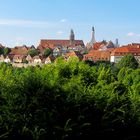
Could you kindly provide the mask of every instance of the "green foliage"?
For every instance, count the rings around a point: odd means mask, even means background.
[[[83,53],[83,55],[88,54],[89,51],[87,50],[86,49]]]
[[[3,48],[0,48],[0,55],[3,54]]]
[[[32,49],[28,51],[28,54],[32,57],[33,57],[39,54],[37,50],[36,49]]]
[[[112,65],[106,65],[102,64],[91,66],[82,62],[80,62],[76,59],[71,59],[66,63],[60,56],[55,63],[46,65],[39,67],[15,68],[4,63],[0,64],[0,135],[0,139],[17,139],[44,140],[48,139],[55,140],[86,139],[89,137],[92,139],[127,139],[134,136],[138,138],[140,137],[139,131],[140,125],[140,69],[123,68],[118,71],[116,71]]]
[[[51,50],[48,48],[47,47],[44,51],[43,55],[46,57],[47,57],[51,54]]]
[[[131,54],[129,54],[125,56],[118,62],[117,67],[120,69],[123,67],[133,68],[134,69],[138,67],[138,63],[134,56]]]
[[[3,51],[3,53],[5,56],[9,54],[10,53],[10,49],[8,48],[4,48]]]
[[[29,62],[25,59],[23,59],[23,63],[27,63],[26,64]]]

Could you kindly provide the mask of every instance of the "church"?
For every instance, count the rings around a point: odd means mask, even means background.
[[[93,50],[101,50],[99,51],[104,50],[106,50],[110,48],[115,48],[119,47],[118,40],[117,38],[115,41],[115,43],[114,43],[110,40],[111,41],[102,40],[104,41],[97,42],[95,38],[95,31],[94,27],[92,27],[91,38],[90,42],[88,42],[86,46],[87,50],[90,50],[88,51]]]
[[[71,29],[69,38],[68,40],[56,39],[41,39],[40,43],[37,49],[41,52],[42,52],[47,48],[51,49],[53,53],[53,56],[56,56],[54,57],[64,55],[69,52],[76,51],[83,52],[81,51],[85,50],[85,46],[83,40],[75,40],[75,35],[73,30]]]

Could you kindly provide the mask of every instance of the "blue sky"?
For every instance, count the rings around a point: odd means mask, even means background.
[[[16,45],[24,45],[22,44],[31,45],[38,45],[41,38],[42,39],[69,39],[69,34],[71,27],[75,33],[76,39],[83,39],[85,44],[90,40],[91,36],[91,27],[94,26],[96,31],[96,40],[100,41],[104,39],[113,41],[118,38],[120,44],[125,44],[135,42],[140,42],[140,20],[139,16],[140,10],[139,6],[140,4],[140,0],[1,0],[0,7],[0,43],[7,46],[12,47]]]

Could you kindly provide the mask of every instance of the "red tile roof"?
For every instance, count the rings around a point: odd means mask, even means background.
[[[66,53],[65,56],[66,58],[73,57],[78,57],[80,61],[81,59],[82,61],[83,56],[80,52],[76,51],[71,51],[73,52]]]
[[[53,48],[59,45],[62,46],[71,47],[70,42],[70,40],[47,40],[43,39],[45,40],[42,39],[40,42],[38,49],[44,49],[46,48],[55,49]],[[74,46],[80,46],[78,45],[84,46],[84,42],[81,40],[74,40],[73,44],[71,45]]]
[[[20,46],[16,46],[15,48],[11,48],[11,53],[10,51],[9,55],[27,55],[28,51],[29,51],[30,47]]]
[[[108,43],[101,41],[103,42],[98,42],[94,43],[92,48],[95,50],[99,50],[101,48]]]
[[[45,57],[44,60],[50,60],[51,62],[55,60],[55,57],[50,55],[50,57],[49,55],[46,59]]]
[[[84,59],[82,60],[89,60],[96,61],[100,60],[109,61],[110,59],[110,51],[103,51],[95,50],[91,50],[88,54],[84,55]]]
[[[23,59],[27,57],[24,55],[15,55],[14,54],[13,59]]]
[[[133,45],[129,45],[125,46],[117,48],[113,51],[112,51],[111,55],[116,56],[122,56],[127,54],[130,53],[134,55],[140,55],[140,48],[134,45],[132,46]]]
[[[122,46],[122,47],[126,47],[135,48],[140,48],[140,43],[134,43],[130,44]]]
[[[33,61],[35,59],[40,59],[42,61],[44,59],[43,56],[39,55],[37,55],[33,57]]]
[[[93,46],[93,49],[96,50],[100,49],[100,46],[104,43],[100,42],[96,42]]]

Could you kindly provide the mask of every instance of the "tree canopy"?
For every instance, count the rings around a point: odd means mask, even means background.
[[[37,50],[35,49],[30,49],[28,52],[28,54],[32,56],[33,57],[39,54]]]
[[[121,68],[117,72],[113,66],[108,64],[91,65],[80,62],[76,59],[71,59],[67,62],[60,58],[56,62],[51,64],[45,65],[41,67],[37,66],[35,67],[31,66],[26,68],[19,68],[13,67],[4,63],[0,63],[0,135],[0,139],[13,139],[47,140],[45,139],[54,140],[89,139],[97,140],[101,139],[122,140],[135,138],[140,140],[140,135],[139,131],[140,125],[140,68],[135,69],[127,68]]]
[[[47,47],[44,51],[43,55],[46,57],[47,57],[51,54],[51,50],[48,48]]]
[[[3,49],[3,53],[4,55],[8,55],[10,53],[10,49],[6,47],[6,48]]]
[[[138,63],[134,56],[132,54],[128,54],[126,55],[118,62],[117,66],[119,69],[123,67],[134,68],[134,69],[138,67],[139,64]]]

